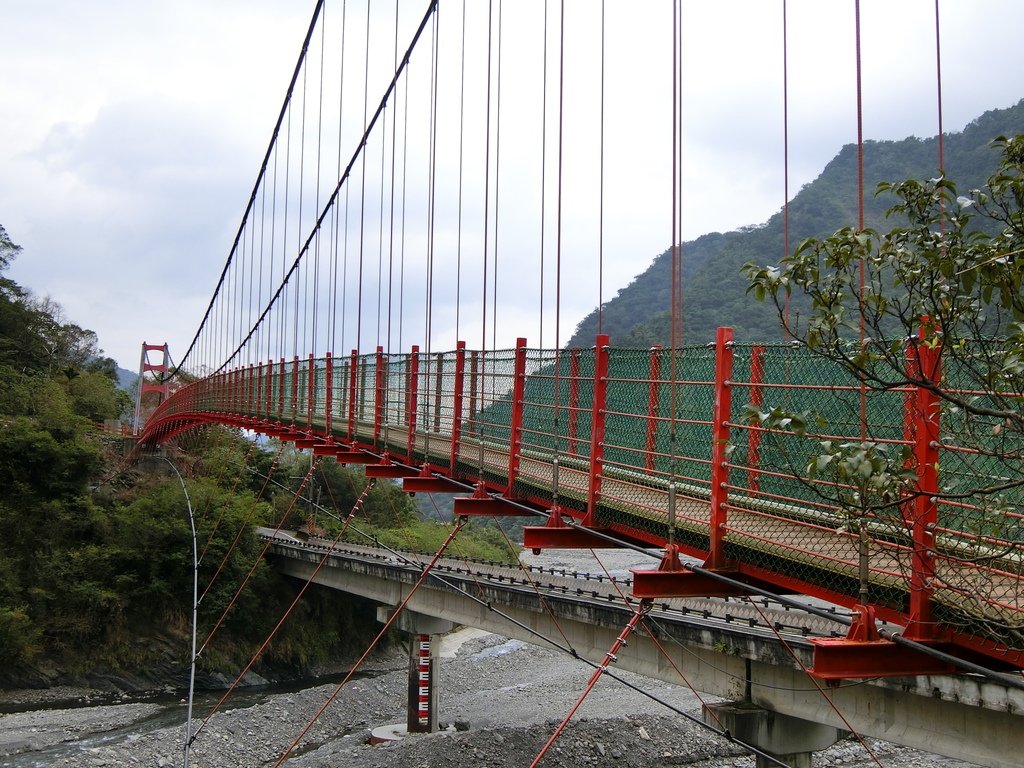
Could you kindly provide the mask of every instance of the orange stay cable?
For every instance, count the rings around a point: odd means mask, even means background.
[[[199,599],[200,603],[216,581],[226,564],[228,560],[240,541],[243,534],[256,511],[256,502],[261,500],[281,456],[284,448],[283,442],[274,457],[265,480],[254,500],[249,512],[236,534],[234,539],[222,559]]]
[[[399,604],[393,612],[391,616],[350,671],[308,722],[293,741],[274,764],[273,768],[278,768],[288,757],[298,744],[327,708],[337,697],[340,692],[366,659],[401,613],[407,604],[425,581],[433,568],[466,522],[468,518],[462,517],[422,572],[417,580],[403,600]]]
[[[641,602],[640,610],[636,610],[623,630],[613,643],[611,647],[591,676],[582,694],[564,718],[535,758],[530,767],[535,768],[560,735],[568,723],[593,689],[610,664],[617,660],[616,655],[627,642],[629,637],[651,606],[649,598]]]
[[[220,513],[204,545],[203,549],[198,558],[198,562],[202,563],[206,553],[216,534],[230,504],[230,498],[221,505]],[[240,483],[256,445],[255,441],[252,441],[243,459],[237,476],[229,491],[229,496],[233,496]],[[205,520],[213,497],[212,493],[208,498],[206,509],[201,519]],[[223,474],[223,465],[216,481],[218,485]]]
[[[314,580],[344,536],[351,522],[357,513],[361,510],[366,498],[376,482],[372,478],[353,505],[338,534],[326,549],[317,565],[300,589],[277,623],[243,669],[238,675],[192,736],[193,741],[234,691],[274,638]]]
[[[268,540],[263,549],[255,559],[252,566],[239,586],[236,592],[207,636],[197,655],[201,654],[222,625],[231,609],[237,601],[243,590],[250,580],[272,543]],[[311,465],[309,470],[303,479],[286,511],[282,515],[280,521],[274,531],[275,535],[280,531],[303,491],[306,485],[315,471],[320,461],[319,456]]]

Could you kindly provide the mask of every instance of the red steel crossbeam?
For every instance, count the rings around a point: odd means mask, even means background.
[[[455,474],[459,453],[462,430],[462,413],[464,398],[463,394],[465,374],[465,359],[466,343],[458,340],[455,356],[453,407],[450,452],[450,473]]]
[[[727,564],[724,549],[724,539],[727,520],[727,488],[729,473],[726,448],[729,440],[729,430],[728,423],[731,416],[731,380],[733,369],[733,329],[719,326],[716,333],[716,343],[713,421],[712,425],[711,476],[709,535],[709,555],[706,566],[713,569],[726,570]]]
[[[596,339],[594,366],[592,418],[587,507],[583,525],[594,526],[597,505],[600,497],[603,468],[607,394],[609,367],[609,351],[610,337],[606,334],[599,334]]]
[[[526,339],[521,337],[516,340],[514,363],[514,376],[512,396],[510,426],[510,436],[508,472],[508,481],[506,493],[510,498],[515,496],[515,485],[519,472],[521,456],[523,431],[523,415],[524,405],[526,369]]]
[[[660,396],[661,360],[661,345],[653,345],[650,350],[646,432],[645,439],[645,468],[648,472],[655,470],[655,452]]]
[[[873,608],[860,605],[854,607],[854,621],[846,638],[812,638],[813,650],[813,663],[808,672],[818,678],[830,681],[864,678],[951,674],[956,670],[951,664],[910,647],[881,638],[877,631],[875,614]]]

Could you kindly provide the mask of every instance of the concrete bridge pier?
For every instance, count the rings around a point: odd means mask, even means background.
[[[410,651],[408,686],[407,733],[428,733],[437,731],[438,721],[437,694],[436,684],[439,658],[438,649],[440,636],[449,632],[454,628],[454,624],[446,620],[414,612],[407,609],[401,613],[392,626],[413,635]],[[390,620],[395,610],[390,606],[382,606],[377,609],[377,620],[383,624]]]
[[[847,734],[844,730],[778,713],[747,702],[727,702],[704,706],[702,716],[706,723],[728,730],[735,738],[760,749],[792,768],[811,768],[811,757],[813,752],[825,749]],[[768,768],[775,765],[760,756],[756,756],[756,768]]]

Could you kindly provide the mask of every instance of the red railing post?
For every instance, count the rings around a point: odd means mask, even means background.
[[[590,453],[587,509],[584,525],[593,526],[598,502],[600,497],[603,472],[604,448],[604,438],[606,415],[607,389],[609,370],[609,354],[608,350],[610,339],[607,334],[599,334],[596,339],[594,364],[593,397],[591,420],[591,448]]]
[[[450,452],[450,471],[454,475],[457,465],[462,428],[463,391],[465,374],[465,357],[466,343],[458,340],[456,351],[454,377],[454,386],[452,424],[452,428]]]
[[[510,497],[515,497],[514,486],[518,477],[521,456],[526,369],[526,338],[517,338],[514,356],[514,376],[511,409],[509,441],[508,482],[506,494]]]
[[[349,378],[348,427],[347,433],[349,440],[354,441],[356,434],[356,403],[358,360],[358,351],[354,348],[351,352],[350,363]]]
[[[937,635],[934,623],[932,606],[935,570],[934,556],[938,510],[936,498],[938,493],[939,431],[940,405],[939,397],[927,387],[918,385],[912,399],[913,449],[917,480],[916,494],[907,505],[907,512],[912,517],[908,522],[913,543],[911,566],[909,606],[909,623],[903,635],[911,639],[922,640],[935,639]],[[908,367],[911,378],[925,382],[938,382],[941,377],[941,358],[938,348],[925,343],[925,329],[922,328],[916,343],[912,340],[908,345]]]
[[[568,452],[570,456],[576,455],[576,448],[578,429],[579,389],[580,367],[580,358],[581,350],[573,347],[570,351],[568,428]],[[556,351],[556,371],[558,364],[558,351]],[[555,440],[559,439],[556,431]]]
[[[650,348],[646,434],[645,439],[645,470],[649,472],[655,470],[655,455],[659,408],[660,404],[661,354],[662,345],[655,345]]]
[[[712,427],[709,545],[710,553],[706,564],[709,568],[722,569],[727,566],[724,551],[724,539],[727,520],[728,481],[729,477],[727,447],[730,433],[728,424],[731,417],[731,381],[733,369],[733,329],[728,327],[719,327],[716,332],[716,343],[713,420]]]
[[[419,366],[419,346],[414,344],[409,358],[407,396],[407,422],[408,426],[407,447],[407,457],[410,462],[414,457],[418,403]]]
[[[308,357],[307,395],[307,415],[307,427],[310,434],[313,429],[313,422],[315,398],[315,373],[314,356],[311,352]]]
[[[378,446],[383,421],[385,396],[384,398],[384,361],[383,346],[377,346],[376,350],[375,365],[375,380],[374,387],[375,397],[373,439],[374,447]]]
[[[324,410],[325,432],[328,440],[333,441],[332,422],[333,394],[333,360],[332,353],[328,351],[325,355],[325,397]]]
[[[762,386],[764,379],[764,361],[765,349],[763,345],[754,345],[751,350],[750,367],[750,386],[749,397],[752,405],[759,408],[763,403],[763,391]],[[747,456],[748,478],[748,488],[754,492],[759,492],[759,475],[760,457],[759,450],[761,438],[761,432],[757,429],[750,429],[748,433],[748,452]]]

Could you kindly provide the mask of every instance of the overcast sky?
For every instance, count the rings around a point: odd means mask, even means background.
[[[63,304],[70,319],[97,332],[102,347],[124,367],[136,368],[140,342],[168,342],[179,355],[191,339],[234,238],[312,10],[313,0],[178,0],[172,3],[137,0],[4,0],[0,13],[0,101],[0,223],[24,250],[10,272],[16,281]],[[683,238],[766,221],[783,204],[781,0],[684,0],[683,123]],[[656,138],[670,115],[665,104],[667,2],[631,3],[608,0],[607,77],[609,163],[605,234],[605,301],[671,243],[671,225],[665,204],[669,162]],[[853,0],[789,0],[790,191],[795,195],[855,133]],[[865,137],[874,140],[934,135],[937,127],[933,0],[862,0]],[[1024,97],[1024,4],[1016,0],[941,0],[944,126],[954,132],[986,110],[1010,106]],[[599,3],[567,0],[568,124],[573,150],[567,154],[567,246],[560,340],[563,344],[580,318],[598,303],[593,261],[596,76]],[[537,141],[530,136],[540,59],[536,33],[539,2],[506,3],[503,134],[507,155],[503,196],[515,190],[516,165],[536,165]],[[501,298],[499,342],[522,334],[537,340],[537,303],[519,214],[513,206],[503,223],[502,248],[515,267]],[[453,345],[456,331],[447,320],[437,325],[434,350]],[[450,98],[456,88],[442,59],[442,87]],[[427,3],[414,0],[408,18],[418,18]],[[482,20],[483,4],[469,0],[470,13]],[[457,334],[473,343],[480,331],[463,328]],[[442,41],[442,51],[454,51],[451,35]],[[544,344],[553,342],[550,320]],[[575,227],[589,233],[574,240]]]

